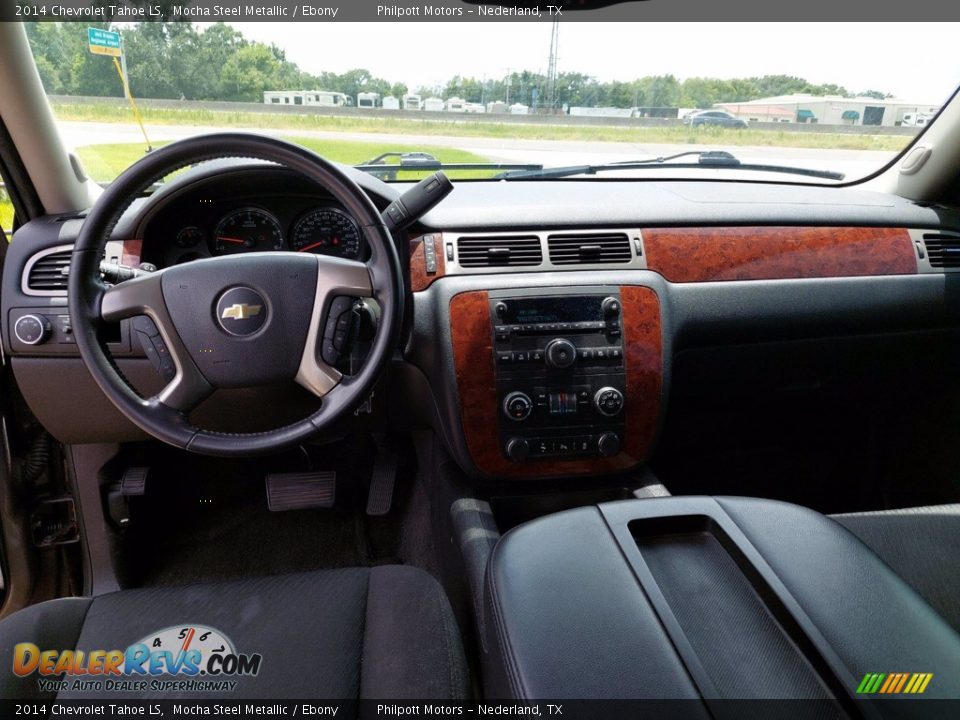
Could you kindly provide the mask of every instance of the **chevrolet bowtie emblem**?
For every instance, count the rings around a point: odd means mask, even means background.
[[[236,303],[223,309],[221,316],[222,319],[227,319],[244,320],[259,315],[262,309],[262,305],[251,305],[244,303]]]

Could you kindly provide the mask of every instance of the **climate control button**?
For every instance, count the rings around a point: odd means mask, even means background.
[[[533,403],[529,396],[522,392],[517,391],[509,393],[504,399],[503,404],[503,410],[507,417],[515,421],[523,421],[529,417],[533,409]]]
[[[599,389],[594,396],[594,406],[598,412],[606,416],[612,417],[620,413],[624,404],[624,397],[620,390],[609,386]]]

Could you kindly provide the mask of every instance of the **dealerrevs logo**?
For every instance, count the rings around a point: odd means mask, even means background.
[[[237,677],[258,675],[263,657],[258,653],[239,653],[230,639],[220,631],[203,625],[191,624],[164,628],[143,638],[124,649],[100,650],[41,649],[35,643],[25,642],[15,645],[13,656],[13,673],[21,678],[36,674],[44,689],[92,691],[112,690],[142,691],[146,689],[164,691],[233,691],[238,684]]]

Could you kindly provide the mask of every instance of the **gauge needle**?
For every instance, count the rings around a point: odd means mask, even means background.
[[[319,247],[323,246],[323,241],[319,241],[298,249],[298,252],[305,252],[313,249]]]
[[[246,244],[246,241],[242,239],[222,236],[218,236],[217,239],[221,241],[229,242],[237,244]]]

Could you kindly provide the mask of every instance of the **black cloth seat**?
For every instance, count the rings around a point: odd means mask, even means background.
[[[836,515],[831,517],[860,539],[960,633],[960,504],[943,505]]]
[[[238,654],[260,653],[262,659],[256,676],[237,676],[238,685],[234,692],[116,692],[122,698],[266,698],[279,699],[314,698],[347,699],[406,698],[454,699],[468,696],[467,670],[462,645],[449,602],[439,584],[424,571],[400,565],[330,570],[181,587],[126,590],[92,598],[66,598],[42,603],[23,609],[0,622],[0,694],[4,698],[31,699],[61,699],[91,697],[90,693],[67,691],[43,693],[36,673],[20,679],[12,671],[11,659],[17,643],[31,642],[42,650],[125,650],[132,644],[172,628],[163,638],[176,638],[180,630],[200,626],[216,629],[229,639]],[[181,642],[163,639],[160,644],[176,653]],[[189,680],[181,674],[161,678],[167,680]],[[208,674],[191,679],[207,681],[215,677]],[[101,691],[92,697],[112,696]]]

